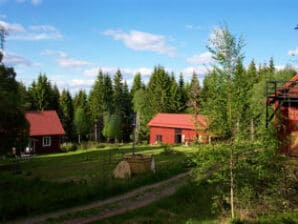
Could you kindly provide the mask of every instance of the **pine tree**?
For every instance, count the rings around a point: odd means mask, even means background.
[[[102,71],[99,71],[99,73],[97,77],[97,79],[90,92],[89,98],[89,102],[91,118],[91,123],[93,124],[94,128],[94,137],[95,141],[99,141],[98,140],[102,141],[102,131],[103,127],[104,107],[104,77]]]
[[[147,124],[145,123],[144,122],[144,109],[145,105],[146,97],[145,85],[142,82],[141,76],[140,74],[136,74],[134,78],[133,84],[131,92],[132,102],[133,106],[133,110],[135,113],[135,128],[134,132],[135,139],[134,139],[136,143],[139,143],[144,136],[144,134],[142,130],[146,129]]]
[[[183,74],[180,74],[179,77],[178,88],[177,97],[177,101],[178,111],[180,112],[184,112],[187,106],[187,95],[185,89],[184,81],[183,76]]]
[[[16,74],[13,68],[8,68],[1,64],[0,65],[0,114],[1,112],[0,121],[0,152],[5,153],[9,151],[14,147],[18,150],[23,149],[28,142],[29,129],[29,125],[25,117],[25,114],[19,90],[19,85],[15,78],[16,78]]]
[[[72,98],[68,90],[63,90],[60,97],[59,102],[59,107],[60,109],[59,116],[63,126],[66,133],[66,137],[65,135],[67,141],[71,141],[74,133],[73,130],[73,126],[74,110],[73,105]]]
[[[175,113],[179,112],[180,107],[178,99],[179,93],[179,88],[174,76],[174,74],[171,74],[170,81],[170,88],[169,105],[169,112]]]
[[[49,105],[48,109],[55,110],[57,113],[59,110],[59,103],[60,93],[58,88],[57,85],[52,86],[54,87],[51,86],[50,90]]]
[[[113,88],[111,79],[109,75],[107,74],[105,74],[104,77],[103,94],[103,111],[108,112],[106,113],[112,114],[113,110],[114,110],[113,105]]]
[[[38,77],[37,82],[33,81],[28,91],[31,99],[32,110],[38,110],[42,111],[44,110],[51,109],[51,98],[52,88],[50,83],[45,74],[40,74]]]
[[[163,67],[159,66],[155,67],[153,72],[150,78],[147,89],[148,93],[149,104],[151,108],[152,112],[152,117],[159,112],[168,112],[170,111],[170,107],[169,103],[170,99],[170,78],[166,71],[165,71]]]
[[[131,90],[131,96],[133,96],[135,92],[141,88],[145,87],[144,86],[144,83],[143,85],[141,75],[142,74],[138,73],[134,76],[134,78]]]
[[[123,97],[122,101],[123,107],[123,140],[126,142],[130,140],[130,135],[132,131],[132,124],[131,126],[133,119],[132,100],[131,94],[130,94],[127,83],[128,82],[124,81],[123,90]]]
[[[199,109],[200,106],[199,105],[200,87],[198,78],[196,73],[194,71],[192,77],[190,84],[190,88],[188,105],[190,108],[192,112],[193,118],[193,123],[195,128],[196,136],[198,138],[198,133],[200,130],[200,125],[198,121]],[[196,139],[196,140],[198,144],[199,139],[197,138]]]

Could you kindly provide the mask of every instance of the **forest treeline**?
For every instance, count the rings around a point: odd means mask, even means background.
[[[266,80],[288,80],[297,73],[292,66],[286,66],[281,69],[276,69],[272,58],[266,63],[256,65],[255,60],[251,61],[247,67],[243,66],[244,55],[241,50],[245,44],[242,39],[235,36],[225,27],[219,29],[215,29],[207,47],[213,58],[213,64],[205,76],[202,84],[200,85],[197,74],[193,73],[191,79],[186,81],[183,74],[168,73],[161,65],[155,67],[147,83],[143,82],[141,74],[135,74],[133,82],[130,89],[120,70],[114,74],[104,73],[100,70],[89,93],[82,89],[72,96],[69,89],[59,90],[57,86],[51,83],[45,74],[39,74],[38,78],[28,86],[16,81],[16,74],[13,68],[9,68],[0,63],[0,131],[1,149],[9,150],[15,144],[24,145],[28,134],[28,124],[24,116],[24,111],[37,110],[56,110],[61,120],[66,133],[64,140],[68,142],[77,142],[90,140],[101,142],[128,142],[132,140],[134,129],[136,143],[148,139],[149,131],[147,124],[153,116],[160,112],[167,113],[189,113],[195,115],[199,113],[207,116],[209,123],[209,131],[215,136],[223,139],[242,140],[254,142],[265,138],[276,129],[272,124],[266,130]]]
[[[207,115],[210,121],[210,128],[218,136],[225,138],[232,136],[243,139],[250,139],[254,141],[261,137],[265,127],[265,102],[266,80],[288,80],[296,73],[295,69],[289,66],[280,70],[276,70],[272,57],[268,62],[257,67],[253,60],[246,69],[243,64],[242,60],[237,60],[233,77],[228,77],[218,68],[212,68],[205,77],[203,85],[199,85],[198,76],[194,72],[189,83],[185,81],[182,73],[177,80],[173,73],[169,74],[162,66],[155,67],[147,84],[142,81],[141,73],[135,75],[130,89],[119,70],[113,75],[99,71],[97,78],[90,91],[81,90],[72,97],[69,90],[65,89],[60,92],[57,87],[50,82],[45,74],[40,74],[37,79],[27,88],[19,82],[19,89],[21,97],[21,103],[25,110],[56,110],[61,120],[66,133],[66,141],[94,140],[99,142],[114,141],[131,141],[134,122],[136,126],[136,141],[139,142],[148,138],[149,131],[147,125],[151,118],[159,112],[176,113],[193,113],[194,108],[192,102],[197,100],[199,113]],[[229,127],[227,104],[233,102],[232,106],[233,114],[232,120],[236,129],[234,134]],[[231,95],[231,102],[227,102],[229,91]]]

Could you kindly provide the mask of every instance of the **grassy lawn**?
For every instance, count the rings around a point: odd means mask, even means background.
[[[117,216],[101,221],[95,223],[111,224],[114,223],[123,223],[127,224],[132,223],[178,223],[189,223],[212,224],[219,223],[220,218],[213,214],[211,210],[212,208],[212,194],[213,188],[212,184],[204,183],[199,185],[199,186],[193,183],[189,183],[184,186],[174,195],[170,197],[161,200],[143,208],[121,215]]]
[[[129,180],[117,180],[112,177],[112,172],[118,162],[120,161],[123,154],[131,152],[131,145],[118,146],[112,145],[104,148],[96,149],[80,150],[73,152],[42,155],[36,156],[30,159],[20,161],[17,166],[11,164],[12,162],[7,159],[0,162],[0,189],[6,189],[0,191],[0,220],[4,222],[8,220],[24,216],[28,216],[73,206],[92,201],[102,199],[125,192],[137,187],[162,180],[187,170],[187,158],[195,150],[190,147],[174,147],[174,152],[164,150],[163,146],[138,146],[135,153],[153,154],[155,159],[157,171],[155,174],[147,174],[134,177]]]

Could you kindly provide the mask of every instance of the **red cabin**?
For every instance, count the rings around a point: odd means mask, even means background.
[[[150,131],[150,144],[163,143],[173,144],[186,143],[192,142],[197,136],[200,142],[205,143],[209,143],[209,136],[206,131],[207,127],[207,121],[205,116],[201,115],[197,115],[198,130],[195,130],[194,119],[193,115],[189,114],[182,114],[162,113],[158,113],[148,124]]]
[[[65,132],[56,111],[34,111],[26,112],[26,118],[30,124],[30,128],[29,137],[30,135],[29,145],[25,152],[39,153],[50,152],[60,150],[61,137],[65,134]]]
[[[267,108],[272,107],[275,111],[269,116],[268,108],[267,111],[267,123],[274,117],[276,118],[279,123],[276,122],[278,130],[278,137],[280,144],[280,150],[285,153],[294,156],[298,156],[298,73],[288,81],[271,81],[267,82]]]

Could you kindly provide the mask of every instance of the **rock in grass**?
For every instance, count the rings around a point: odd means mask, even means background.
[[[131,170],[128,162],[126,161],[121,161],[116,167],[113,172],[114,177],[117,178],[122,179],[126,179],[131,177]]]

